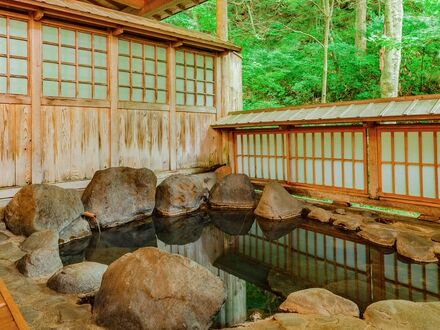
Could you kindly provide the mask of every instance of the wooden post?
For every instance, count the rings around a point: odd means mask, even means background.
[[[176,50],[171,44],[168,48],[168,84],[169,106],[169,169],[173,171],[177,169],[177,145],[176,116],[177,118],[176,109],[176,75],[175,71],[176,55]]]
[[[41,23],[34,19],[30,19],[30,33],[31,73],[31,81],[29,85],[31,90],[31,105],[32,131],[31,135],[32,139],[32,160],[31,164],[32,173],[31,178],[33,184],[42,183],[43,181],[42,158],[41,124],[41,107],[42,85],[42,69],[41,65],[42,61],[41,46],[42,35],[41,34]]]
[[[227,116],[229,112],[237,111],[241,111],[243,107],[242,100],[242,75],[241,58],[239,54],[229,52],[221,57],[222,61],[221,66],[221,80],[222,84],[221,95],[221,117]],[[233,141],[233,134],[225,131],[222,134],[222,162],[226,163],[234,169],[234,151],[235,141]]]
[[[370,198],[377,199],[380,185],[378,172],[379,172],[378,165],[379,167],[378,160],[378,152],[379,148],[378,144],[379,142],[377,129],[374,125],[370,125],[367,129],[367,136],[368,134],[367,143],[367,157],[368,179],[368,192]]]
[[[109,74],[110,110],[110,116],[109,114],[110,122],[110,155],[111,160],[110,162],[112,167],[116,167],[119,166],[119,162],[120,154],[119,155],[120,122],[118,114],[118,38],[111,34],[109,37],[109,52],[108,56],[109,60]]]
[[[223,40],[228,40],[228,5],[227,0],[216,0],[216,29],[217,37]]]

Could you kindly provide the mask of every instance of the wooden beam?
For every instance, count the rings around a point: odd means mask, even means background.
[[[216,0],[216,29],[217,37],[223,40],[228,40],[228,5],[227,0]]]
[[[110,35],[109,38],[110,51],[108,56],[109,60],[109,78],[110,87],[109,85],[110,99],[110,133],[109,137],[110,143],[110,162],[113,167],[119,166],[120,151],[119,147],[120,127],[120,122],[118,110],[118,64],[118,39],[115,35]]]
[[[169,78],[168,79],[168,93],[170,110],[169,115],[169,168],[172,172],[177,169],[177,147],[178,149],[177,140],[177,129],[176,98],[176,73],[175,64],[176,52],[175,48],[171,46],[167,50],[168,54],[167,63],[168,67],[167,69]]]
[[[36,21],[40,21],[43,18],[44,14],[43,10],[39,9],[35,11],[33,15],[33,19]]]
[[[31,129],[32,142],[31,181],[34,184],[43,183],[42,155],[41,126],[41,113],[42,75],[42,68],[41,61],[42,63],[41,45],[42,41],[41,30],[41,22],[36,20],[30,20],[30,47],[32,56],[31,57],[31,82],[30,86],[31,90],[32,121],[32,131]]]
[[[120,4],[125,5],[132,8],[139,9],[143,8],[146,4],[145,0],[112,0],[112,1]]]
[[[168,15],[173,15],[172,7],[177,8],[179,3],[182,1],[180,0],[152,0],[147,2],[146,2],[144,6],[138,11],[134,14],[141,16],[143,16],[147,14],[152,15],[160,14],[160,12],[167,12]]]
[[[115,36],[119,36],[123,34],[124,33],[124,29],[120,27],[118,28],[117,28],[112,31],[112,35]]]

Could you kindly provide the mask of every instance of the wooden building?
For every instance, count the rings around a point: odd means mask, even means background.
[[[277,180],[283,183],[292,191],[298,194],[331,200],[340,204],[363,204],[402,209],[421,213],[423,218],[440,222],[440,94],[419,96],[371,100],[248,111],[236,111],[218,121],[212,126],[229,134],[230,162],[238,173],[244,173],[253,178],[255,183],[263,183],[268,180]]]
[[[192,172],[222,163],[221,135],[209,126],[224,115],[224,109],[241,110],[241,67],[240,48],[227,41],[225,0],[219,0],[218,14],[219,20],[218,29],[220,38],[179,28],[141,16],[154,15],[158,19],[187,7],[174,1],[148,1],[126,0],[122,1],[30,0],[0,0],[0,200],[12,197],[21,186],[32,183],[52,183],[64,187],[83,188],[97,170],[115,166],[148,167],[159,174],[179,171]],[[162,3],[163,16],[147,8],[133,12],[140,3]],[[120,8],[115,3],[128,5]]]

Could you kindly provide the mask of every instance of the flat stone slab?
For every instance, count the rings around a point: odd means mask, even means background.
[[[331,217],[331,213],[328,211],[322,208],[314,206],[310,206],[312,207],[309,207],[310,211],[307,215],[307,217],[311,219],[320,221],[321,222],[326,223],[330,222]]]
[[[440,233],[436,233],[431,236],[431,240],[435,242],[440,243]]]
[[[396,330],[411,330],[416,329],[431,330],[435,330],[439,329],[440,319],[440,302],[414,302],[402,300],[384,300],[372,304],[368,306],[363,315],[366,322],[377,329]]]
[[[320,288],[311,288],[308,289],[297,291],[290,294],[284,302],[280,305],[279,310],[286,312],[292,312],[302,314],[314,314],[326,316],[339,315],[359,317],[359,307],[353,302],[340,296],[336,295],[328,290]]]
[[[429,239],[429,238],[410,233],[399,233],[397,237],[397,252],[403,256],[419,262],[437,262],[438,260],[435,254],[435,243]]]
[[[390,247],[394,246],[396,240],[397,234],[393,229],[386,225],[378,223],[372,224],[365,224],[360,226],[361,231],[356,234],[364,239],[381,246],[386,247]]]
[[[364,222],[364,218],[360,215],[356,214],[348,214],[344,215],[338,214],[334,214],[330,216],[333,221],[333,225],[340,228],[345,230],[354,231],[358,230],[363,223]]]
[[[366,322],[358,318],[340,315],[336,316],[308,315],[304,315],[292,313],[279,313],[261,321],[245,323],[241,326],[230,328],[236,330],[296,330],[300,329],[317,330],[338,330],[342,329],[349,330],[358,330],[371,329],[371,326]]]

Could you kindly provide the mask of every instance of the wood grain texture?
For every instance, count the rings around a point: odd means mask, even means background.
[[[5,284],[1,278],[0,281],[0,328],[3,330],[27,330],[28,327],[21,313],[9,292]]]
[[[176,113],[176,145],[173,147],[177,148],[177,169],[196,167],[207,167],[219,163],[218,142],[220,135],[209,126],[216,121],[216,114],[194,113],[187,113]]]
[[[169,130],[168,113],[163,111],[122,110],[121,109],[118,113],[120,130],[119,141],[119,166],[128,166],[137,168],[142,167],[146,167],[155,170],[169,170]]]
[[[7,187],[26,184],[30,182],[31,178],[31,126],[30,105],[4,104],[0,104],[0,187]]]
[[[83,180],[91,178],[96,170],[103,169],[110,167],[110,146],[108,142],[109,126],[109,109],[96,108],[43,106],[41,109],[41,134],[42,156],[43,182],[48,183]]]

